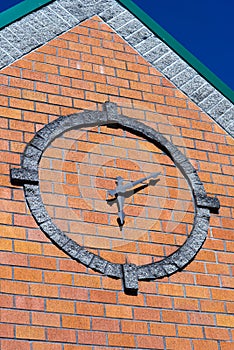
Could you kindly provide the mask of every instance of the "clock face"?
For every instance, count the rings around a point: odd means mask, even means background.
[[[148,122],[143,123],[118,113],[117,106],[111,103],[105,103],[102,111],[89,111],[59,118],[39,131],[25,149],[22,159],[21,169],[11,169],[11,180],[13,184],[23,185],[27,202],[33,216],[43,232],[61,249],[73,258],[91,268],[108,276],[123,279],[125,290],[130,292],[138,290],[138,280],[151,280],[169,275],[183,268],[192,261],[206,239],[209,225],[210,211],[220,208],[218,199],[208,197],[195,169],[182,152],[158,131],[150,127]]]
[[[160,260],[173,252],[184,243],[191,230],[194,219],[194,208],[191,191],[186,180],[174,163],[161,149],[142,137],[120,128],[115,130],[109,126],[101,126],[87,128],[73,129],[64,133],[55,139],[44,152],[39,165],[39,175],[42,200],[50,216],[58,227],[77,243],[93,251],[100,256],[113,262],[123,263],[127,260],[138,265],[145,264]],[[124,206],[125,219],[122,227],[118,221],[118,206],[116,201],[109,201],[107,197],[107,191],[115,189],[117,177],[121,176],[125,185],[158,172],[161,174],[155,179],[149,179],[135,187],[137,192],[130,191],[125,199]]]

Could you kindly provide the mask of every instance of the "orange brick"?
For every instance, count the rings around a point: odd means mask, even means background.
[[[230,338],[229,334],[228,329],[220,328],[216,327],[212,328],[207,327],[206,326],[205,331],[206,338],[210,339],[225,340],[230,340]]]
[[[230,315],[226,315],[218,314],[216,316],[216,321],[218,326],[229,327],[233,328],[234,326],[234,316]]]
[[[106,318],[102,318],[98,317],[100,318],[93,318],[92,321],[92,329],[94,330],[107,331],[118,332],[120,331],[120,327],[119,322],[120,321]]]
[[[162,316],[164,321],[167,322],[185,323],[188,323],[187,316],[186,312],[178,312],[173,310],[168,310],[166,311],[162,311]]]
[[[192,350],[192,346],[190,340],[186,339],[170,338],[166,338],[166,349],[169,350],[175,350],[179,349],[188,350]]]
[[[14,326],[9,324],[7,324],[3,323],[5,324],[0,324],[0,337],[3,338],[14,338]]]
[[[233,342],[223,342],[219,343],[221,344],[221,350],[232,350],[233,346]]]
[[[61,286],[60,289],[60,297],[65,299],[74,300],[88,300],[88,290],[86,289],[77,288],[73,288],[69,286],[68,287],[64,286]]]
[[[44,309],[44,299],[40,298],[31,297],[23,296],[16,296],[15,299],[15,304],[16,308],[20,309],[29,310],[38,310],[43,311]]]
[[[86,331],[80,331],[79,334],[79,343],[84,344],[90,344],[105,345],[106,343],[106,334],[102,332],[93,332],[95,331],[90,332]]]
[[[39,243],[33,242],[15,241],[15,252],[25,253],[30,254],[41,254],[42,250],[41,244]]]
[[[201,326],[184,326],[178,325],[178,335],[179,337],[190,338],[203,338],[203,330]]]
[[[16,326],[16,338],[27,339],[34,340],[32,339],[39,340],[44,340],[45,338],[45,329],[41,327],[23,326]]]
[[[98,316],[104,316],[104,306],[101,304],[87,303],[81,302],[77,302],[76,305],[76,312],[79,314],[83,315]]]
[[[152,336],[139,336],[141,335],[137,336],[137,340],[138,346],[139,346],[144,349],[144,348],[149,349],[155,349],[159,350],[160,349],[164,349],[163,339],[162,337]]]
[[[190,313],[190,322],[191,324],[206,325],[214,325],[214,316],[212,314],[200,313]]]
[[[108,334],[108,342],[109,346],[118,346],[131,348],[135,348],[136,344],[133,335],[117,334]]]
[[[110,303],[116,303],[117,299],[116,293],[109,291],[103,291],[91,290],[90,293],[90,300],[95,302]]]
[[[44,342],[37,342],[33,344],[33,350],[60,350],[62,349],[62,345],[58,344],[53,344],[51,343],[47,344]]]
[[[58,315],[48,313],[38,312],[33,312],[32,315],[32,323],[33,325],[48,326],[60,327],[60,316]]]
[[[139,320],[160,321],[160,314],[159,310],[151,309],[153,308],[149,308],[143,307],[145,308],[134,308],[134,319]]]
[[[147,323],[143,322],[124,321],[123,321],[121,321],[121,326],[122,332],[130,333],[135,334],[147,334],[148,332],[148,328]]]
[[[76,334],[75,330],[71,330],[58,328],[48,328],[47,333],[48,340],[51,341],[67,342],[74,343],[76,342]]]
[[[56,284],[66,284],[71,285],[72,283],[72,275],[68,273],[63,272],[59,272],[45,271],[44,274],[44,279],[45,283]]]
[[[90,328],[90,321],[87,317],[73,316],[67,316],[63,315],[62,318],[62,326],[66,328],[84,329],[89,330]],[[94,318],[93,322],[95,320]]]
[[[165,333],[168,336],[176,336],[176,326],[172,324],[160,323],[151,323],[150,326],[150,333],[156,335],[160,335],[165,336]]]
[[[168,309],[172,308],[172,299],[169,297],[154,295],[150,295],[146,297],[146,301],[148,306],[158,308],[168,308]]]
[[[74,313],[74,306],[75,306],[73,301],[68,301],[52,299],[51,300],[47,300],[46,307],[47,311],[51,312],[60,313],[62,313],[61,312],[70,314]]]
[[[53,297],[58,297],[58,288],[57,286],[53,286],[42,284],[36,283],[38,284],[32,284],[30,287],[31,295],[34,296],[39,296],[44,297],[42,296]],[[53,310],[48,310],[51,311]]]
[[[1,350],[13,350],[17,349],[17,348],[26,350],[30,350],[30,343],[28,341],[24,341],[9,339],[8,340],[2,339],[1,342]]]
[[[42,273],[41,271],[24,268],[15,268],[14,271],[14,278],[17,280],[21,280],[35,282],[42,282]]]
[[[128,318],[132,319],[133,318],[132,311],[131,307],[125,306],[124,306],[106,305],[106,315],[107,317],[116,318]]]
[[[194,349],[195,350],[205,349],[210,350],[218,350],[218,343],[216,341],[202,340],[195,340],[193,341]]]
[[[159,285],[158,283],[158,290],[159,294],[169,295],[178,296],[182,296],[184,295],[183,288],[181,285],[171,284],[164,284],[160,283]]]
[[[194,299],[182,298],[176,298],[174,301],[175,307],[176,309],[183,310],[199,310],[198,300]]]

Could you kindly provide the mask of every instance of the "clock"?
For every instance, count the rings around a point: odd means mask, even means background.
[[[13,185],[23,186],[26,200],[31,213],[39,227],[55,245],[72,258],[90,268],[109,277],[123,280],[124,289],[127,294],[136,294],[138,290],[138,281],[150,281],[170,275],[182,270],[193,260],[203,244],[207,236],[209,226],[210,212],[217,212],[220,206],[219,201],[216,197],[208,197],[204,187],[195,169],[183,153],[170,141],[159,132],[142,122],[118,113],[117,105],[106,101],[102,111],[86,111],[59,118],[48,124],[38,132],[26,147],[22,156],[21,167],[11,169],[11,181]],[[69,234],[53,218],[53,207],[48,208],[44,202],[45,196],[41,194],[42,180],[39,175],[39,166],[43,160],[42,156],[46,154],[51,143],[59,140],[60,135],[71,131],[84,130],[81,128],[98,128],[107,127],[117,134],[118,130],[124,131],[126,136],[132,134],[145,140],[153,147],[157,147],[181,172],[190,190],[194,207],[193,221],[191,227],[191,232],[178,249],[156,262],[154,261],[138,265],[127,260],[122,264],[105,258],[96,253],[94,249],[89,249],[80,241]],[[98,179],[104,183],[99,196],[99,201],[93,201],[90,205],[99,205],[99,214],[102,208],[110,207],[112,220],[105,222],[106,226],[110,225],[121,236],[129,223],[131,215],[126,208],[126,202],[131,201],[132,210],[138,211],[134,205],[134,196],[144,193],[141,199],[147,202],[147,192],[152,191],[157,200],[157,187],[166,175],[163,171],[163,165],[155,164],[156,171],[144,174],[136,179],[125,179],[124,176],[119,176],[119,165],[115,162],[111,169],[115,182],[114,187],[112,182],[112,188],[109,188],[109,184],[103,172],[104,166],[99,166],[100,173]],[[88,199],[73,205],[78,216],[84,205],[89,206]],[[90,140],[84,139],[88,151],[86,156],[90,157],[90,152],[95,152],[95,147],[88,148]],[[74,156],[78,157],[77,147],[73,148],[71,141],[70,146]],[[107,161],[112,162],[111,157],[113,150],[110,146]],[[74,167],[74,163],[70,163],[65,160],[64,167],[69,164]],[[63,144],[58,142],[61,151],[63,155]],[[81,229],[83,217],[80,217],[80,227]],[[78,158],[76,163],[82,162],[82,159]],[[148,232],[151,228],[141,228]],[[54,154],[51,159],[56,158],[58,154]],[[150,146],[146,155],[151,153]],[[81,197],[85,199],[85,190]],[[44,172],[45,181],[48,173]],[[65,225],[66,218],[61,219]],[[150,212],[154,212],[155,208],[152,207]],[[140,208],[144,212],[144,204]],[[131,221],[134,229],[135,221]]]

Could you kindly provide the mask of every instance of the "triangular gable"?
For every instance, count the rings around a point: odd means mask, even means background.
[[[5,67],[21,57],[66,31],[77,25],[82,21],[96,14],[109,25],[135,49],[149,62],[164,75],[193,101],[205,112],[209,115],[230,134],[234,136],[234,107],[232,102],[214,87],[183,59],[178,55],[165,43],[129,11],[114,0],[102,0],[98,1],[90,0],[83,1],[61,0],[56,0],[4,28],[0,32],[0,68]],[[128,3],[128,1],[119,1],[123,3]]]

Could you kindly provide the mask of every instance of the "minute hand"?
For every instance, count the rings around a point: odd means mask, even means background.
[[[119,193],[123,193],[130,189],[131,189],[137,185],[144,182],[145,181],[149,179],[156,178],[162,173],[160,172],[156,172],[158,173],[153,173],[148,176],[143,178],[127,184],[119,187],[119,188],[117,187],[116,191],[119,195]]]

